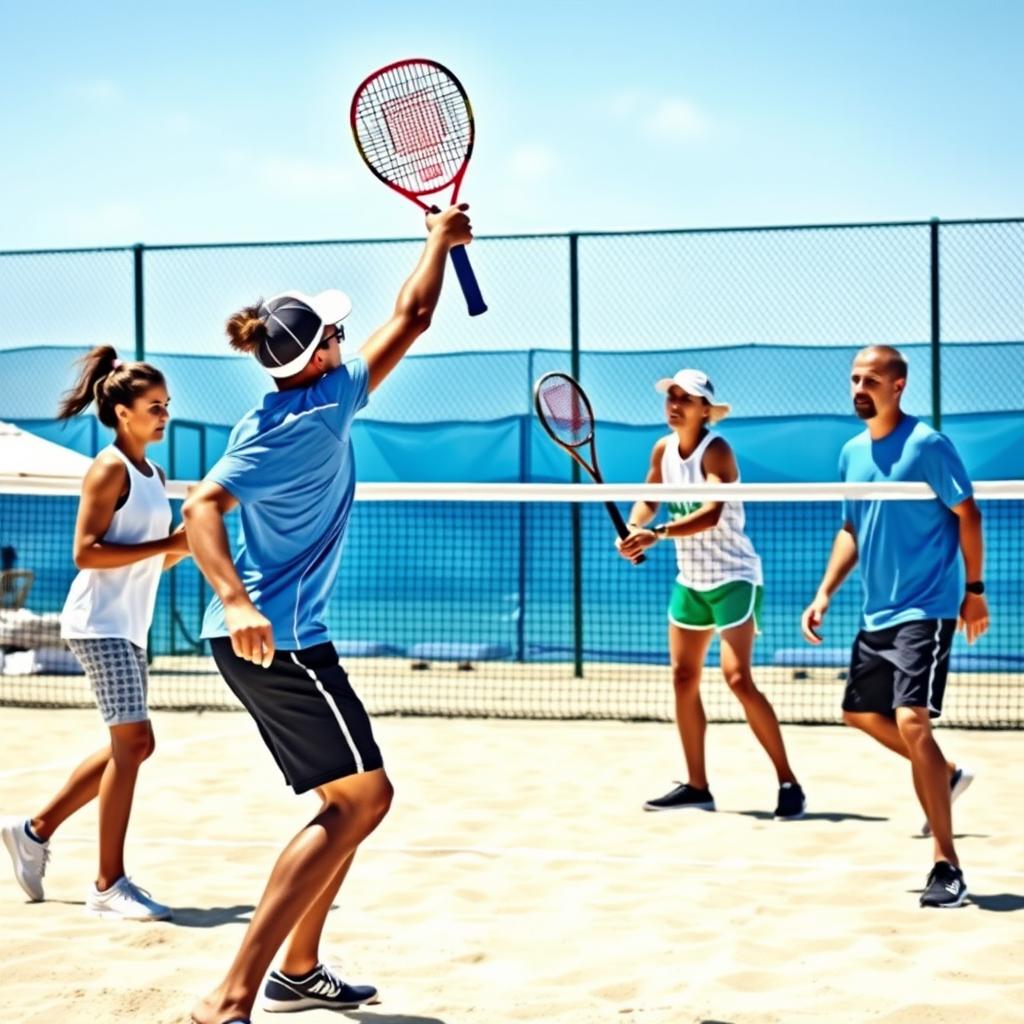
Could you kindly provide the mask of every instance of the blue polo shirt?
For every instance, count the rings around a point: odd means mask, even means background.
[[[889,435],[873,441],[867,430],[845,443],[840,456],[840,476],[846,482],[914,481],[927,483],[936,493],[936,500],[900,501],[843,500],[843,520],[853,526],[856,535],[864,594],[863,612],[864,628],[871,632],[915,620],[957,618],[964,591],[959,543],[959,520],[951,509],[972,496],[972,487],[964,466],[951,441],[914,417],[905,415]]]
[[[272,623],[275,645],[282,650],[303,649],[329,640],[325,611],[338,571],[355,488],[355,468],[350,433],[353,417],[368,401],[369,373],[361,356],[328,373],[309,387],[270,393],[259,407],[247,413],[232,431],[226,452],[204,478],[225,487],[240,503],[240,528],[234,563],[252,602]],[[204,638],[227,636],[222,603],[216,595],[206,610],[202,632]]]

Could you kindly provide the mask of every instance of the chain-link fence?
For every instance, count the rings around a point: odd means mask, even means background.
[[[830,418],[850,418],[846,379],[852,353],[870,342],[904,347],[912,365],[905,408],[947,429],[956,417],[956,443],[976,444],[975,475],[1003,476],[983,452],[1010,453],[1021,423],[1020,379],[1024,379],[1024,219],[481,238],[474,243],[474,263],[491,310],[484,317],[467,318],[458,289],[450,287],[428,332],[365,413],[366,447],[382,448],[399,435],[408,446],[415,430],[438,424],[504,424],[494,436],[482,434],[480,444],[508,450],[501,479],[560,478],[530,436],[530,388],[537,375],[552,368],[576,370],[609,431],[661,428],[661,405],[650,384],[683,365],[699,365],[710,374],[735,411],[728,426],[739,435],[771,419],[776,430],[811,417],[828,435]],[[100,342],[112,343],[123,356],[150,357],[169,375],[179,448],[164,454],[179,475],[198,473],[219,454],[228,429],[264,390],[265,380],[253,362],[230,354],[221,328],[228,314],[258,298],[296,287],[308,292],[340,285],[357,300],[347,327],[349,339],[360,339],[388,317],[398,286],[415,263],[420,242],[399,240],[109,249],[0,254],[0,381],[0,418],[39,428],[51,421],[58,396],[71,377],[70,358]],[[59,438],[81,450],[94,451],[102,433],[76,424]],[[635,477],[643,464],[610,452],[611,479]],[[418,455],[393,471],[394,478],[429,479]],[[806,469],[810,479],[831,479],[831,444],[825,458]],[[453,467],[451,479],[473,479],[481,459]],[[778,465],[763,478],[789,479]],[[1021,475],[1011,457],[1007,475]]]

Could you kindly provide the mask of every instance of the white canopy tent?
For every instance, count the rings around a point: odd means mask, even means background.
[[[69,484],[79,484],[92,460],[86,456],[10,424],[0,421],[0,489],[8,493],[43,494],[66,490]]]
[[[82,671],[60,640],[59,614],[54,612],[36,613],[23,606],[32,588],[36,573],[30,568],[0,569],[0,670],[5,675],[61,674]],[[9,494],[40,494],[67,493],[71,489],[77,490],[93,459],[5,422],[0,421],[0,491]]]

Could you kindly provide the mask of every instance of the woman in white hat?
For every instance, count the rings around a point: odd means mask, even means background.
[[[756,688],[751,669],[753,644],[758,631],[763,588],[761,561],[744,530],[744,509],[739,501],[671,501],[667,520],[648,527],[658,508],[657,502],[639,501],[633,506],[629,520],[631,535],[618,544],[621,555],[632,561],[656,542],[670,538],[676,545],[678,572],[669,607],[669,646],[675,694],[676,717],[688,773],[687,781],[643,805],[646,810],[715,809],[705,766],[706,718],[699,690],[704,661],[715,630],[720,636],[722,674],[741,704],[753,732],[773,763],[779,784],[775,819],[790,820],[804,816],[806,798],[789,764],[776,715],[768,699]],[[654,443],[646,482],[678,485],[739,482],[739,471],[730,444],[708,428],[729,414],[730,406],[717,401],[711,380],[700,370],[684,369],[654,385],[666,396],[666,416],[672,432]]]

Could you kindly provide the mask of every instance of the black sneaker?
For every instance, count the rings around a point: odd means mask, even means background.
[[[349,985],[336,976],[329,968],[319,963],[310,973],[300,977],[293,977],[276,970],[269,972],[263,993],[262,1008],[268,1012],[289,1012],[319,1007],[339,1010],[352,1009],[377,999],[377,989],[369,985]]]
[[[961,906],[968,894],[967,886],[961,869],[952,865],[948,861],[941,860],[936,863],[928,877],[925,889],[920,898],[920,906],[925,907],[951,908]]]
[[[774,813],[774,819],[778,821],[795,820],[802,818],[806,811],[806,798],[801,786],[795,782],[786,782],[781,785],[779,790],[777,806]]]
[[[697,809],[709,811],[715,811],[715,805],[713,797],[709,789],[699,789],[686,784],[678,784],[674,789],[662,796],[645,802],[642,808],[647,811],[664,811],[682,809]]]

